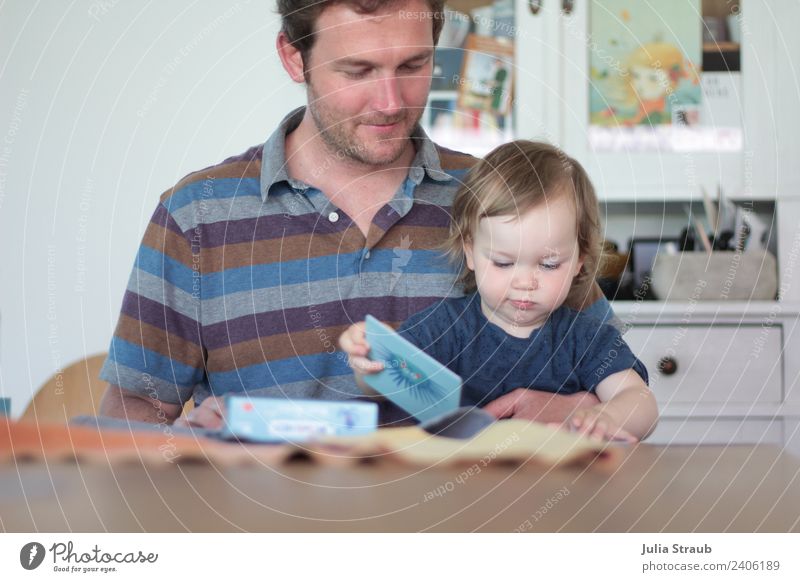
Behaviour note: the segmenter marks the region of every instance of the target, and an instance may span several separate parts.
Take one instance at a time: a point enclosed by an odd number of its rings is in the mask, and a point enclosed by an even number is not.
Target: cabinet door
[[[559,73],[561,62],[559,22],[561,9],[559,1],[533,0],[516,0],[517,33],[515,39],[516,68],[514,110],[517,138],[559,143],[562,100]]]
[[[728,197],[773,198],[775,193],[764,187],[766,180],[754,180],[753,169],[765,177],[771,164],[764,144],[777,144],[772,135],[776,121],[769,119],[768,100],[776,83],[772,65],[774,20],[764,0],[740,0],[738,16],[724,22],[738,29],[739,50],[734,53],[741,60],[741,72],[695,73],[703,64],[672,66],[667,70],[681,79],[663,80],[660,99],[665,105],[660,118],[648,114],[656,109],[657,96],[651,92],[651,99],[643,98],[633,84],[638,69],[648,70],[634,59],[641,50],[655,58],[662,59],[653,47],[665,45],[681,46],[681,42],[667,22],[665,13],[681,3],[691,12],[698,9],[701,0],[645,3],[630,0],[630,10],[622,8],[624,0],[576,0],[570,13],[559,13],[559,28],[563,53],[560,62],[561,111],[560,132],[561,146],[586,166],[602,199],[642,200],[689,199],[701,197],[701,187],[713,194],[720,184]],[[704,24],[700,14],[689,15],[679,28],[685,45],[695,47],[686,54],[720,45],[702,42]],[[590,110],[597,116],[598,103],[609,103],[607,116],[619,120],[624,130],[611,135],[599,120],[590,124]],[[651,24],[659,19],[658,10],[665,11],[664,33],[671,42],[665,42]],[[675,95],[692,91],[691,83],[697,86],[695,101],[676,104]],[[634,112],[622,117],[615,102],[627,102]],[[613,89],[605,74],[620,77],[619,87]],[[617,25],[623,32],[604,35],[603,22],[610,31]],[[656,11],[650,17],[642,14],[645,9]],[[630,23],[619,24],[625,16],[631,19]]]
[[[541,0],[449,0],[446,4],[448,12],[444,29],[437,48],[433,82],[422,124],[434,141],[446,147],[481,157],[499,145],[519,137],[557,142],[560,110],[559,87],[552,77],[559,66],[558,3]],[[506,69],[498,101],[493,101],[486,92],[497,91],[496,68]],[[502,91],[510,93],[507,98]]]

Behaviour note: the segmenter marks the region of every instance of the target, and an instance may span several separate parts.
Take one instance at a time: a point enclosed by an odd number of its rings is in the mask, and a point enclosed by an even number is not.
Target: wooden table
[[[156,531],[161,532],[184,531],[444,531],[689,532],[775,532],[800,531],[800,461],[771,446],[661,447],[640,444],[609,463],[580,468],[545,469],[529,465],[521,467],[491,466],[469,475],[466,468],[417,470],[390,464],[352,468],[332,468],[300,461],[278,468],[250,467],[222,468],[201,464],[181,464],[164,466],[25,463],[0,467],[0,529],[9,532],[34,531]]]

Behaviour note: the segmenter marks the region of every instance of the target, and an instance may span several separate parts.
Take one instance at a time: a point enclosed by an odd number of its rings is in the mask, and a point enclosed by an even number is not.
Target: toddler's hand
[[[348,363],[351,368],[357,374],[373,374],[381,371],[384,367],[382,363],[373,361],[368,358],[370,348],[366,340],[365,323],[360,322],[350,326],[339,338],[339,344],[341,348],[348,356]]]
[[[579,433],[593,439],[604,440],[612,440],[628,442],[639,442],[636,437],[624,429],[600,407],[593,407],[579,410],[570,415],[565,424],[568,430]]]

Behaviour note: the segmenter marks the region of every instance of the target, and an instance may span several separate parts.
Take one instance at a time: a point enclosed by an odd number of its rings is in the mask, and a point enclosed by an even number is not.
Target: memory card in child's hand
[[[366,320],[367,341],[370,346],[370,359],[383,363],[384,368],[380,373],[364,375],[364,379],[367,384],[422,422],[432,419],[458,408],[461,394],[461,378],[456,374],[372,316],[367,315]]]

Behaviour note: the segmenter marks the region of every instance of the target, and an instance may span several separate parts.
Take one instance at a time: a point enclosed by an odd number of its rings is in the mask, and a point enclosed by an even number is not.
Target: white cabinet
[[[516,112],[517,137],[553,141],[586,167],[602,200],[627,208],[625,214],[633,221],[642,221],[637,205],[681,213],[683,204],[701,199],[701,188],[713,194],[720,184],[727,196],[746,204],[773,202],[778,254],[778,274],[781,301],[740,303],[718,302],[673,303],[657,302],[615,302],[614,308],[631,326],[625,338],[652,373],[652,383],[663,417],[650,442],[679,444],[767,442],[781,444],[800,456],[800,390],[794,387],[800,379],[800,343],[795,336],[800,308],[800,153],[800,90],[796,72],[800,63],[800,37],[795,30],[800,18],[800,4],[794,0],[745,0],[717,3],[722,10],[738,3],[740,71],[728,76],[718,72],[712,80],[727,80],[735,90],[742,147],[710,152],[689,142],[681,148],[638,151],[631,147],[614,150],[599,145],[590,123],[590,99],[593,82],[592,55],[604,50],[601,39],[592,35],[591,11],[603,9],[598,1],[576,0],[568,12],[561,1],[543,2],[540,12],[532,15],[525,2],[518,3],[517,79]],[[650,236],[675,236],[666,217]],[[671,374],[659,371],[667,358],[678,366]],[[703,99],[714,85],[701,83]],[[631,225],[629,232],[640,231],[642,224]],[[702,22],[695,20],[700,36]]]
[[[775,195],[778,153],[776,147],[782,121],[775,113],[781,102],[771,98],[786,81],[785,76],[795,63],[785,51],[792,50],[776,42],[781,10],[797,10],[790,0],[740,0],[739,18],[734,20],[741,28],[741,72],[716,75],[726,81],[736,126],[741,144],[737,151],[709,150],[709,143],[718,141],[711,133],[694,128],[675,132],[676,148],[657,146],[634,146],[624,139],[615,151],[608,145],[599,145],[595,129],[589,122],[590,92],[599,84],[592,72],[591,57],[623,67],[592,31],[591,19],[594,12],[603,12],[603,6],[589,0],[576,0],[568,13],[561,2],[543,2],[541,10],[534,16],[527,7],[528,2],[518,2],[517,18],[520,24],[520,33],[517,39],[517,133],[518,137],[545,138],[557,143],[585,165],[601,197],[610,200],[652,201],[699,198],[701,186],[714,193],[719,183],[729,196],[771,200]],[[701,37],[702,23],[698,15],[695,25],[697,37]],[[701,84],[705,93],[713,88],[704,80]]]
[[[608,39],[598,38],[592,28],[592,16],[606,9],[600,0],[514,0],[513,23],[492,20],[492,0],[451,0],[447,3],[466,19],[474,18],[473,29],[500,36],[514,47],[513,113],[506,131],[498,135],[482,118],[474,136],[468,132],[437,134],[442,145],[483,155],[502,140],[515,137],[546,140],[557,144],[586,166],[603,200],[667,201],[699,199],[701,188],[714,193],[720,184],[728,197],[746,200],[772,200],[800,194],[800,141],[794,137],[800,125],[800,86],[796,72],[800,61],[800,40],[795,29],[800,19],[800,4],[794,0],[709,0],[717,9],[734,13],[729,26],[738,28],[738,43],[732,43],[736,63],[731,74],[700,74],[701,108],[710,100],[709,92],[720,84],[704,82],[704,77],[729,79],[726,114],[711,111],[713,123],[738,129],[740,146],[733,151],[709,143],[722,143],[724,133],[716,140],[708,140],[709,133],[694,127],[678,133],[680,146],[639,151],[633,146],[614,152],[593,142],[594,127],[590,125],[590,94],[599,85],[591,66],[593,57],[613,64],[616,57],[606,55]],[[433,91],[431,101],[456,103],[459,89],[471,73],[462,69],[446,70],[451,91]],[[649,6],[654,10],[680,3],[693,7],[692,0],[679,0],[675,2],[647,3],[631,2],[631,6]],[[698,14],[687,27],[700,37],[704,26]],[[463,122],[475,111],[455,111],[453,116]],[[507,4],[513,0],[499,0],[494,5]],[[535,15],[530,6],[538,7]]]
[[[635,301],[615,303],[614,308],[628,329],[624,338],[650,371],[650,385],[658,400],[661,420],[649,442],[661,444],[741,444],[770,443],[783,445],[791,453],[800,455],[800,435],[797,430],[800,419],[800,358],[800,304],[785,302],[681,302],[670,303]]]

